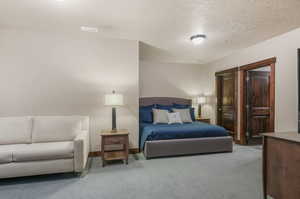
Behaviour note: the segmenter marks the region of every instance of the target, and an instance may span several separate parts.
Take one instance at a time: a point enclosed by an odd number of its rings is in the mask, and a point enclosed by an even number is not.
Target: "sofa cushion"
[[[13,161],[13,146],[15,145],[0,145],[0,164],[7,163],[9,163]]]
[[[74,142],[51,142],[47,143],[36,143],[24,145],[20,145],[15,147],[13,153],[13,161],[18,162],[32,161],[49,160],[64,159],[73,158],[74,156]]]
[[[0,120],[0,145],[17,144],[26,144],[31,143],[31,138],[32,118],[30,117],[1,117]]]
[[[33,117],[33,123],[32,142],[36,143],[43,142],[69,141],[70,141],[74,140],[77,134],[80,133],[81,129],[81,121],[82,117],[76,116],[40,116],[38,117]]]

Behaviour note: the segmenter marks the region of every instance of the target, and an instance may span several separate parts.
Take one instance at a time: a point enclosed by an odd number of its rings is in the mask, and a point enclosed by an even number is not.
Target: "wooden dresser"
[[[268,133],[263,135],[263,178],[264,198],[267,199],[271,198],[274,199],[300,199],[300,134],[293,132],[288,132],[286,133]]]

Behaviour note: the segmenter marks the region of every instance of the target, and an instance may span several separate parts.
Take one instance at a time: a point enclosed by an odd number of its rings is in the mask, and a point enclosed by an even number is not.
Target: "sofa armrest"
[[[88,131],[81,131],[81,133],[77,135],[77,136],[74,141],[74,168],[75,172],[81,172],[85,169],[88,158],[89,152],[89,135]]]

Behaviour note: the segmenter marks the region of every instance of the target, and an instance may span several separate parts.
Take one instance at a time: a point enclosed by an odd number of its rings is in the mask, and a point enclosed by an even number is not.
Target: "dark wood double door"
[[[245,72],[246,75],[245,80],[241,85],[238,85],[238,68],[228,70],[219,72],[216,73],[217,99],[217,124],[227,129],[237,141],[238,138],[237,133],[238,123],[237,125],[238,119],[237,115],[238,109],[238,91],[244,94],[245,103],[241,103],[240,108],[244,110],[239,113],[243,115],[245,125],[241,125],[245,134],[240,134],[241,138],[243,136],[245,137],[238,140],[246,140],[242,143],[255,144],[259,144],[261,141],[261,134],[267,132],[274,130],[274,125],[271,119],[270,84],[270,71],[252,71],[250,70]],[[243,92],[240,90],[243,89]]]
[[[271,115],[270,96],[270,72],[266,71],[247,71],[246,80],[246,122],[245,126],[246,130],[247,141],[250,145],[252,143],[261,142],[262,133],[270,132],[273,128],[272,124],[270,120]]]

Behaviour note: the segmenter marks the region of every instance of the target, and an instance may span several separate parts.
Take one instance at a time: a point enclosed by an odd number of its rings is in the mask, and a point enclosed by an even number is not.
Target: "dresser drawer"
[[[126,136],[106,136],[102,138],[104,142],[105,145],[120,144],[126,144],[128,139],[128,137]]]

